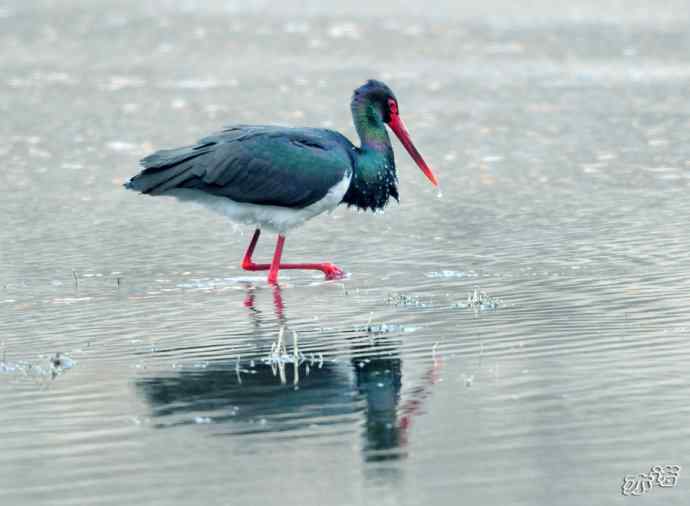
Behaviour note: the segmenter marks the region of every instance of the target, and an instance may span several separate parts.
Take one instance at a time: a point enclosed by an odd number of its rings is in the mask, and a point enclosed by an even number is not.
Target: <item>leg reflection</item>
[[[271,285],[270,287],[272,291],[274,313],[280,324],[282,325],[286,324],[285,310],[280,285]],[[246,287],[247,291],[243,303],[243,305],[251,311],[250,315],[257,323],[257,317],[263,312],[256,307],[256,299],[257,287],[253,285],[247,285]]]

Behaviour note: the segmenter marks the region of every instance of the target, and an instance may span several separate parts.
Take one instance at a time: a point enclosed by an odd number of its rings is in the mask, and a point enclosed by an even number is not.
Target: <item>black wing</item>
[[[153,195],[160,195],[179,188],[194,189],[240,202],[296,208],[303,208],[323,198],[331,188],[353,171],[352,144],[342,135],[329,130],[293,128],[269,126],[232,126],[217,134],[201,139],[196,145],[175,149],[158,151],[140,161],[144,170],[125,184],[127,188]]]

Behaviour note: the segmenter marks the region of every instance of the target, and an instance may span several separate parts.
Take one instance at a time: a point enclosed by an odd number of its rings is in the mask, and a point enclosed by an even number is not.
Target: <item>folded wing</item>
[[[238,202],[294,208],[304,208],[323,198],[331,188],[352,172],[353,162],[352,154],[353,146],[344,136],[329,130],[240,125],[227,128],[221,132],[202,139],[196,145],[174,149],[159,151],[141,160],[143,170],[124,185],[128,188],[151,195],[163,195],[174,189],[186,188],[228,198]]]

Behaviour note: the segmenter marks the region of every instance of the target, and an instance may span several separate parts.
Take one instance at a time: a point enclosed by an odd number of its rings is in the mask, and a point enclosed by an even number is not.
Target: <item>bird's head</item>
[[[369,113],[376,115],[376,120],[383,121],[396,135],[405,148],[424,174],[434,186],[438,186],[438,179],[417,149],[411,139],[408,131],[399,113],[398,101],[393,92],[385,83],[375,80],[369,80],[363,85],[356,89],[353,98],[353,104],[365,102],[370,106],[368,109]]]

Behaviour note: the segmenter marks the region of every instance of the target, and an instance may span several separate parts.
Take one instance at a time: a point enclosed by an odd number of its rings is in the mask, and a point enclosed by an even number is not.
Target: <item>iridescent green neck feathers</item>
[[[364,210],[368,209],[375,210],[381,209],[387,204],[390,196],[398,200],[397,181],[393,151],[384,121],[384,114],[381,107],[374,94],[376,82],[371,81],[355,91],[352,101],[351,107],[354,124],[361,141],[361,147],[357,148],[354,157],[354,171],[352,181],[343,201],[349,206],[353,205]]]

